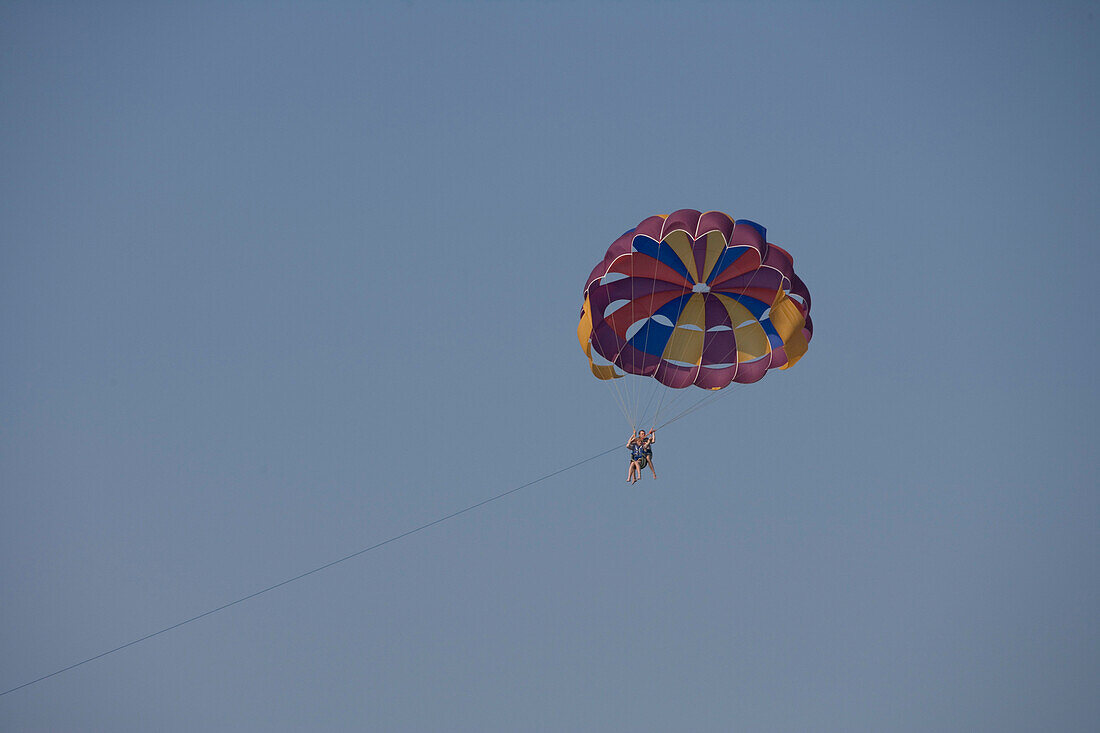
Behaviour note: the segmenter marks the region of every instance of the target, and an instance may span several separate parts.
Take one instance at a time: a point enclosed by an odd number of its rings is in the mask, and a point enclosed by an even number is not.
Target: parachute
[[[793,258],[785,249],[767,242],[763,226],[745,219],[735,220],[723,213],[682,209],[666,216],[650,216],[615,240],[587,279],[577,335],[594,377],[609,382],[632,429],[648,423],[656,428],[671,390],[703,396],[686,410],[694,411],[710,394],[733,385],[757,382],[771,369],[786,369],[798,362],[807,351],[813,330],[808,289],[793,270]],[[682,412],[684,394],[674,398]]]

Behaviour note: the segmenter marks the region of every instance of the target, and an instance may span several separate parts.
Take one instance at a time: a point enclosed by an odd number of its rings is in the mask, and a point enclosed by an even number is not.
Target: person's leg
[[[654,465],[652,456],[648,456],[648,463],[653,475],[654,480],[655,479],[657,478]]]

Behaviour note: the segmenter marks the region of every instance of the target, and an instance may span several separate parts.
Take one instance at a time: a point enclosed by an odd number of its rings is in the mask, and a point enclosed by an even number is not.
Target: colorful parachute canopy
[[[627,374],[651,376],[668,387],[683,388],[690,385],[719,390],[733,382],[750,383],[761,379],[769,368],[789,368],[805,354],[812,335],[809,291],[793,270],[793,257],[782,248],[766,242],[765,228],[749,220],[734,220],[724,213],[683,209],[666,216],[651,216],[615,240],[587,280],[577,335],[595,376],[603,381]]]

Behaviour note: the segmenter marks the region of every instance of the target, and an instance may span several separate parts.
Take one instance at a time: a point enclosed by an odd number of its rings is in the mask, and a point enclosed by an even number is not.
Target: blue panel
[[[750,226],[758,231],[762,241],[766,242],[766,229],[761,225],[753,221],[745,219],[735,220],[735,226]]]
[[[765,303],[761,301],[743,294],[716,290],[714,292],[728,297],[737,301],[749,310],[755,318],[760,319],[764,312],[770,307],[771,303]]]
[[[666,317],[674,324],[679,320],[680,315],[688,302],[694,294],[693,292],[686,292],[681,296],[669,302],[656,311],[653,315],[660,315]]]
[[[716,276],[753,248],[742,246],[736,247],[727,247],[720,256],[714,267],[711,271],[707,281],[708,284],[712,283]]]
[[[654,258],[678,272],[689,282],[695,282],[695,277],[690,274],[683,263],[670,246],[659,243],[645,235],[634,236],[633,245],[634,250]]]
[[[654,356],[660,356],[664,351],[665,347],[673,332],[675,326],[666,326],[655,321],[650,318],[629,341],[634,348]],[[666,317],[673,325],[677,322],[682,311],[693,294],[689,292],[679,298],[674,299],[653,314]]]
[[[655,322],[650,318],[629,341],[630,345],[639,350],[654,356],[660,356],[663,351],[675,328]]]
[[[784,344],[782,339],[778,333],[770,319],[770,318],[763,320],[760,323],[768,337],[769,342],[773,348],[782,347]]]

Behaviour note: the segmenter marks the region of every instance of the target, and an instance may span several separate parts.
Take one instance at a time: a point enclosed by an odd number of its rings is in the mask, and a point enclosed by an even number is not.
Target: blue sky
[[[770,731],[1091,730],[1100,714],[1097,415],[1095,298],[1100,182],[1097,21],[1095,4],[689,3],[4,4],[0,17],[0,688],[8,689],[435,519],[623,442],[627,429],[607,389],[592,379],[574,336],[584,278],[614,238],[646,216],[688,207],[757,220],[790,253],[813,295],[814,339],[804,361],[667,428],[657,449],[660,480],[624,485],[626,450],[223,612],[1,698],[4,730]]]

